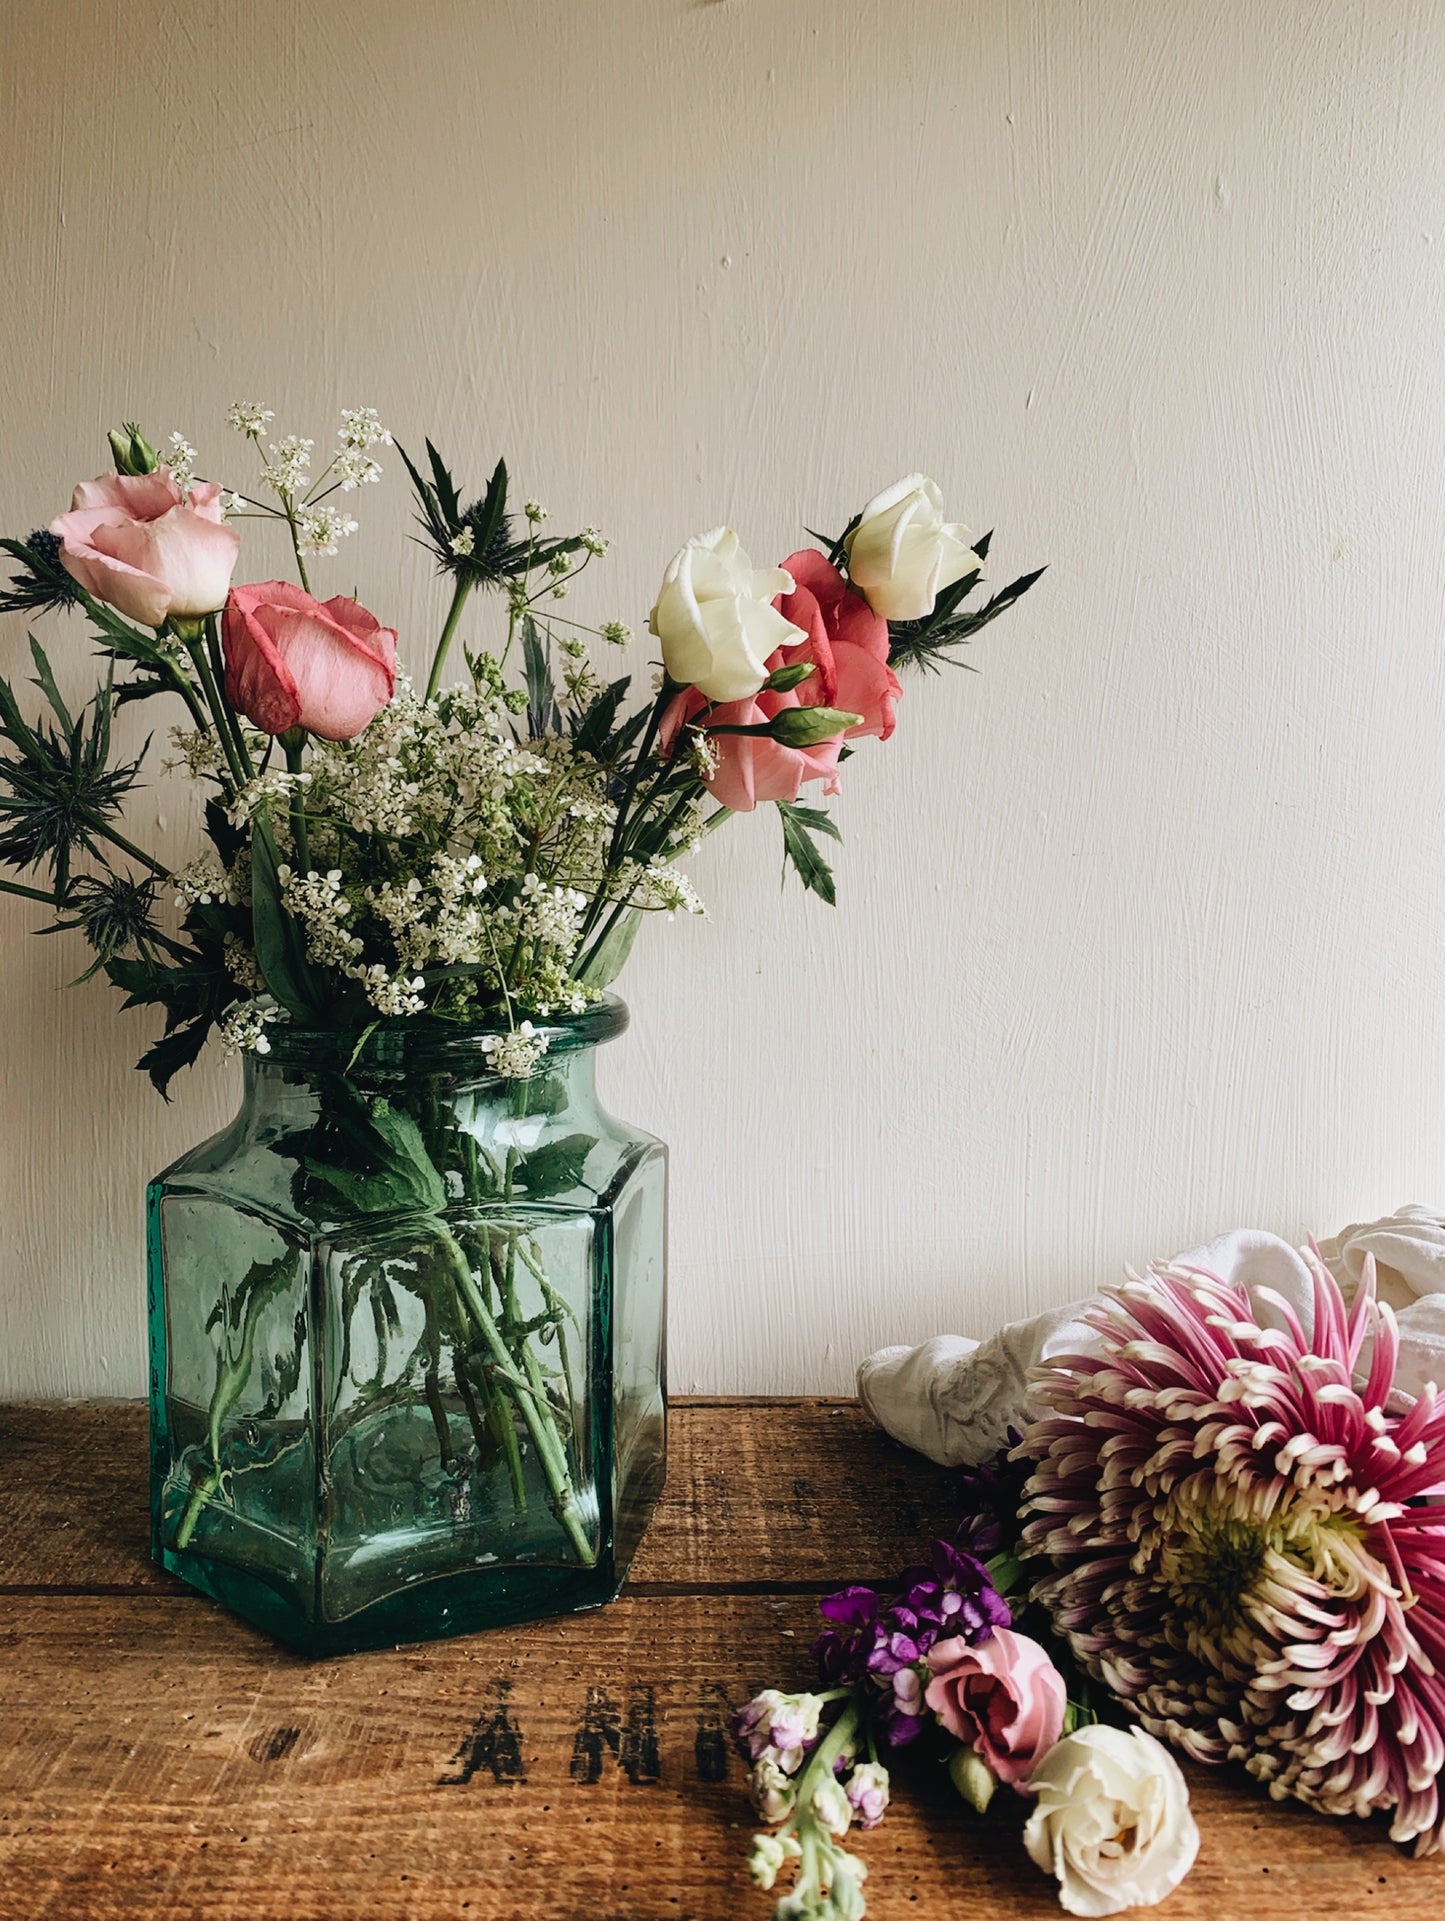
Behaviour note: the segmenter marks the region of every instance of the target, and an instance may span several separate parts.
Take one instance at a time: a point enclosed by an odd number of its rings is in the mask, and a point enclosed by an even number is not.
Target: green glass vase
[[[378,1026],[363,1038],[268,1026],[269,1053],[246,1056],[244,1104],[231,1126],[175,1163],[148,1188],[152,1546],[164,1567],[296,1649],[321,1655],[442,1636],[599,1605],[617,1594],[661,1488],[665,1464],[665,1147],[602,1109],[593,1083],[596,1048],[625,1029],[627,1010],[612,996],[584,1014],[544,1030],[549,1048],[528,1080],[503,1080],[489,1069],[484,1030],[417,1022]]]

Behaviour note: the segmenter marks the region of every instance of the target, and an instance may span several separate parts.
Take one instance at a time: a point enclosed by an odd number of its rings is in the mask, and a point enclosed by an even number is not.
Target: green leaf
[[[528,698],[527,706],[529,738],[536,740],[558,725],[554,686],[547,650],[540,637],[533,617],[529,614],[523,617],[521,628],[525,685]]]
[[[146,1072],[162,1097],[169,1100],[168,1085],[178,1072],[194,1064],[203,1049],[213,1024],[211,1017],[207,1014],[172,1029],[143,1054],[137,1063],[138,1067]]]
[[[365,1213],[418,1212],[436,1214],[446,1205],[447,1189],[430,1156],[420,1130],[412,1116],[380,1097],[365,1097],[342,1076],[329,1077],[324,1090],[324,1119],[315,1132],[319,1150],[304,1157],[304,1174],[332,1191],[349,1210]]]
[[[459,496],[453,478],[429,437],[425,442],[433,477],[435,491],[438,502],[450,523],[457,523],[460,510]]]
[[[76,724],[58,690],[48,658],[32,633],[29,638],[32,655],[37,669],[37,679],[35,683],[45,695],[52,709],[67,732],[74,734]]]
[[[306,956],[300,928],[282,903],[274,845],[263,821],[257,821],[252,844],[252,904],[256,957],[267,987],[276,1000],[299,1020],[324,1024],[319,987]]]
[[[504,519],[507,499],[508,477],[505,461],[499,460],[489,482],[480,510],[472,509],[469,517],[475,529],[475,552],[482,557],[489,556]]]
[[[792,803],[777,802],[783,828],[785,867],[790,862],[806,889],[816,894],[829,905],[836,905],[836,893],[831,869],[811,838],[808,825],[799,815],[818,815],[822,810],[799,807]]]
[[[528,1197],[535,1199],[571,1191],[580,1184],[586,1160],[595,1141],[582,1133],[563,1137],[538,1149],[519,1160],[514,1171],[514,1182],[524,1188]]]
[[[634,908],[622,915],[602,942],[592,953],[586,965],[577,977],[584,985],[601,989],[610,986],[618,976],[629,957],[643,919],[643,910]]]
[[[630,685],[630,677],[624,676],[607,686],[594,698],[580,722],[574,737],[574,745],[578,751],[600,758],[612,731],[620,704]]]
[[[979,609],[953,625],[950,630],[949,639],[971,634],[1002,613],[1034,585],[1047,569],[1041,567],[1020,577],[1002,589]]]
[[[205,830],[225,866],[230,867],[246,845],[246,833],[232,823],[225,809],[213,795],[206,800],[204,811]]]
[[[810,833],[822,833],[841,843],[841,833],[835,821],[824,809],[796,803],[780,803],[780,808],[786,810],[787,814]]]

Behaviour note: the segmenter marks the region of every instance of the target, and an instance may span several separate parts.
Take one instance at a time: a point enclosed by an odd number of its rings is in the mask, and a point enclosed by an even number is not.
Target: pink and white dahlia
[[[1101,1337],[1099,1353],[1054,1356],[1032,1376],[1042,1413],[1017,1450],[1037,1462],[1025,1494],[1024,1551],[1053,1564],[1036,1590],[1085,1669],[1134,1709],[1145,1728],[1205,1763],[1240,1761],[1280,1799],[1293,1796],[1334,1815],[1393,1810],[1392,1837],[1428,1854],[1440,1848],[1445,1817],[1437,1782],[1445,1755],[1445,1503],[1445,1406],[1431,1384],[1417,1400],[1392,1390],[1399,1341],[1390,1308],[1376,1302],[1371,1262],[1348,1311],[1336,1282],[1315,1260],[1312,1331],[1277,1294],[1233,1286],[1204,1271],[1167,1266],[1105,1293],[1083,1316]]]

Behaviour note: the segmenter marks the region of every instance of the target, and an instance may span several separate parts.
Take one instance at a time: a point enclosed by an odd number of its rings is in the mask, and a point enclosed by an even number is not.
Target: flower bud
[[[815,673],[815,663],[800,661],[775,670],[764,684],[765,690],[776,692],[792,691]]]
[[[159,463],[155,450],[148,444],[135,423],[124,423],[121,429],[108,431],[107,437],[112,450],[116,470],[119,474],[130,477],[138,477],[155,471]]]
[[[986,1811],[997,1787],[996,1778],[979,1755],[969,1747],[961,1746],[954,1751],[948,1765],[950,1779],[961,1796],[980,1814]]]
[[[845,1785],[845,1793],[863,1828],[870,1829],[880,1823],[890,1800],[890,1777],[887,1769],[878,1762],[866,1762],[854,1768]]]
[[[840,1838],[847,1833],[853,1814],[853,1807],[844,1789],[836,1779],[829,1777],[824,1779],[813,1793],[811,1804],[814,1817],[836,1838]]]
[[[860,722],[860,715],[819,706],[798,706],[782,710],[770,721],[768,730],[772,738],[786,746],[794,748],[807,748],[819,745],[838,736]]]
[[[749,1793],[754,1806],[764,1820],[773,1823],[781,1822],[792,1812],[796,1797],[796,1783],[779,1765],[775,1756],[769,1753],[758,1761],[749,1773]]]

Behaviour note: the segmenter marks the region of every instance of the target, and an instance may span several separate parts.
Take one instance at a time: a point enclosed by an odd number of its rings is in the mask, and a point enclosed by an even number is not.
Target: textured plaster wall
[[[871,1345],[993,1325],[1244,1220],[1295,1234],[1445,1193],[1445,914],[1442,600],[1445,596],[1445,10],[1424,0],[606,0],[206,0],[5,0],[0,9],[0,525],[24,532],[101,465],[101,428],[123,413],[189,434],[209,471],[238,471],[223,407],[252,395],[322,442],[340,405],[373,404],[402,437],[433,431],[474,479],[501,451],[560,521],[595,520],[617,543],[584,607],[641,624],[663,563],[684,535],[727,519],[769,560],[914,465],[938,477],[955,512],[996,534],[996,576],[1048,559],[1045,583],[973,651],[980,672],[909,685],[897,736],[847,768],[836,912],[780,886],[776,819],[736,822],[694,864],[711,922],[653,926],[625,981],[636,1024],[604,1064],[611,1103],[674,1144],[672,1380],[678,1389],[841,1390]],[[163,1109],[129,1067],[150,1032],[99,984],[67,992],[79,953],[0,900],[0,1395],[142,1391],[142,1181],[228,1113],[237,1071],[209,1060]],[[357,588],[419,656],[439,613],[394,467],[326,590]],[[137,822],[182,858],[190,832],[182,799],[160,784]],[[80,692],[90,671],[77,627],[54,634],[63,684]],[[0,623],[0,670],[23,675],[24,631]],[[251,578],[280,569],[280,552],[250,548]]]

